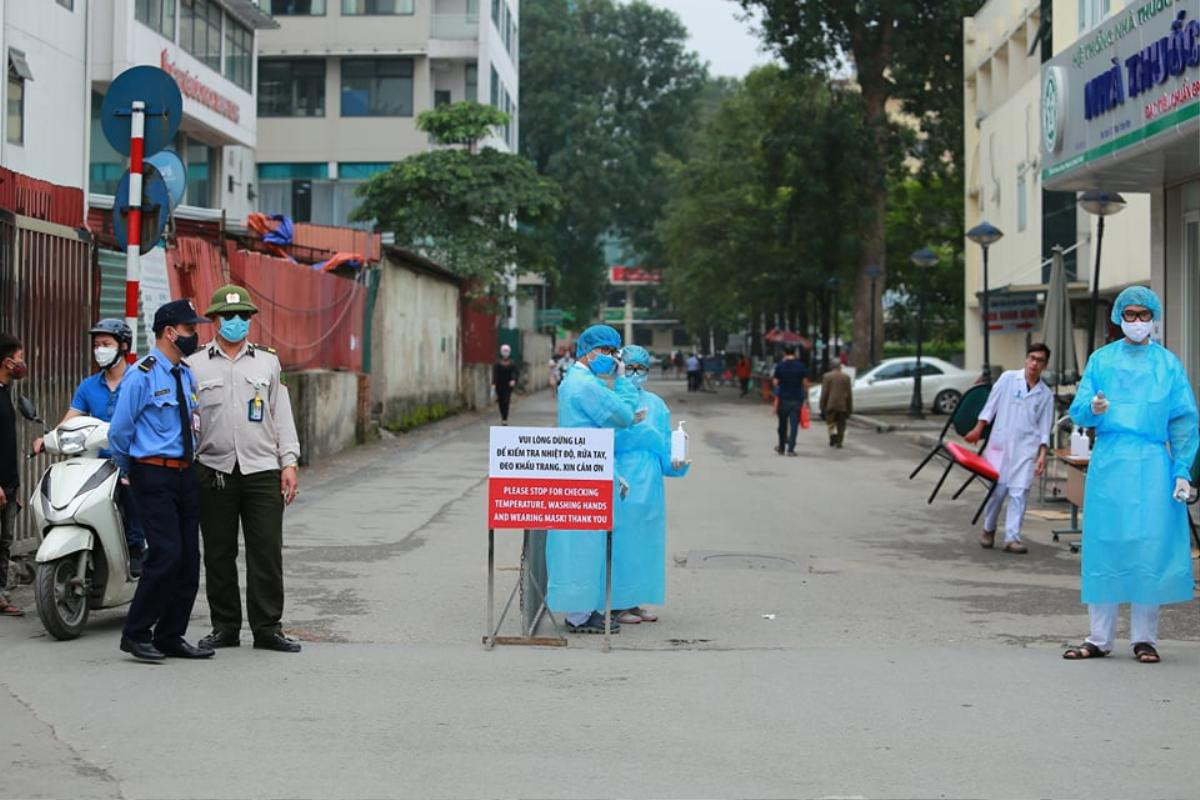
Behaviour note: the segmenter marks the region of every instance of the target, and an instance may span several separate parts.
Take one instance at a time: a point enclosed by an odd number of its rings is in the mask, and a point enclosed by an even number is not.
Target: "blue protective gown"
[[[581,612],[604,608],[605,560],[605,533],[601,531],[574,531],[552,530],[547,534],[546,551],[548,578],[547,603],[553,611]],[[558,390],[558,426],[565,428],[628,428],[632,423],[638,401],[638,389],[626,378],[618,376],[612,390],[585,365],[576,363],[568,371]],[[614,503],[621,503],[614,490]]]
[[[1083,603],[1132,603],[1152,605],[1189,601],[1193,597],[1187,506],[1172,499],[1175,478],[1189,478],[1200,441],[1196,401],[1183,367],[1177,357],[1158,344],[1134,345],[1123,339],[1097,350],[1089,359],[1070,413],[1079,425],[1096,428],[1096,439],[1088,470],[1084,503],[1081,594]],[[1096,392],[1102,390],[1110,405],[1105,415],[1095,415],[1089,406]]]
[[[653,392],[640,390],[637,408],[647,410],[646,419],[628,428],[616,431],[616,473],[627,481],[630,487],[627,497],[616,504],[613,550],[613,607],[620,609],[652,604],[661,605],[665,599],[666,555],[666,528],[664,476],[679,477],[686,475],[689,466],[676,470],[672,468],[670,456],[670,412],[665,402]]]

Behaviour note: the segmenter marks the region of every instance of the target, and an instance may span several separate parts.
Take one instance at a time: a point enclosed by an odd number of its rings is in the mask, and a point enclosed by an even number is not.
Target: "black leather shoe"
[[[257,649],[266,649],[279,652],[296,653],[300,652],[302,648],[300,643],[283,635],[282,633],[276,633],[259,637],[255,637],[253,647]]]
[[[213,632],[201,638],[197,644],[200,648],[213,650],[230,647],[240,647],[240,638],[238,632],[227,632],[213,631]]]
[[[149,642],[142,642],[133,640],[123,636],[120,643],[120,650],[129,654],[139,661],[154,662],[162,662],[165,658],[164,653],[158,649],[155,645]]]
[[[161,641],[155,642],[155,646],[167,657],[171,658],[192,659],[204,659],[213,657],[216,653],[210,648],[193,646],[181,637],[172,641]]]

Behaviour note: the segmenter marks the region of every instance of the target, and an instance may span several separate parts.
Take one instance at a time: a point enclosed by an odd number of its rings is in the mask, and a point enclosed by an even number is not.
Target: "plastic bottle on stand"
[[[680,421],[676,430],[671,433],[671,462],[683,462],[687,460],[688,436],[684,429],[685,421]]]
[[[1088,437],[1084,432],[1082,428],[1076,427],[1070,438],[1070,454],[1072,458],[1090,458],[1090,441]]]

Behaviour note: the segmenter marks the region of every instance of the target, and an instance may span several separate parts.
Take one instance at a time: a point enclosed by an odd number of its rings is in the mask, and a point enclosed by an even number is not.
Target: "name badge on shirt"
[[[248,419],[250,422],[261,423],[264,418],[264,403],[261,397],[256,393],[255,397],[248,402]]]
[[[192,430],[198,436],[201,432],[201,418],[198,410],[194,410],[192,413]]]

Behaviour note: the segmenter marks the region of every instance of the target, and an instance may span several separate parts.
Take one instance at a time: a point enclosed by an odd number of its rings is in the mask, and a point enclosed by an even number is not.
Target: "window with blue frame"
[[[213,207],[212,193],[213,189],[212,174],[213,148],[201,142],[188,138],[186,148],[187,186],[185,202],[189,205],[203,207]]]
[[[414,60],[410,58],[371,58],[367,59],[342,59],[341,64],[341,117],[411,117],[413,113],[413,84]]]

